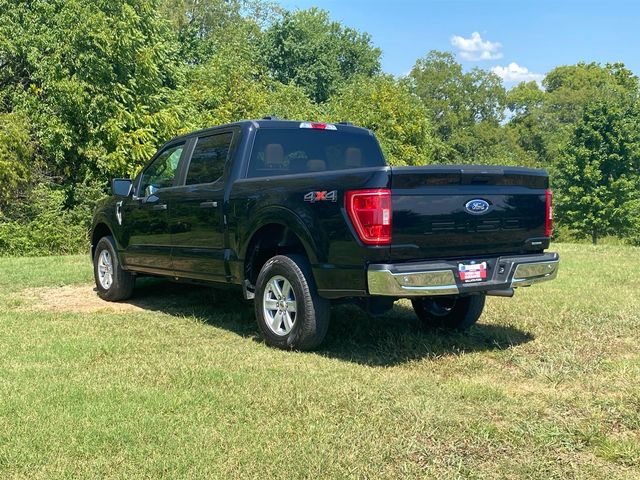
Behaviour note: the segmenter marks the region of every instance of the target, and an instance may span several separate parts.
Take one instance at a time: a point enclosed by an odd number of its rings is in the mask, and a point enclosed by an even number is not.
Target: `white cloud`
[[[532,81],[541,82],[545,75],[532,72],[527,68],[514,62],[505,67],[499,66],[494,67],[490,70],[506,82],[513,82]]]
[[[465,38],[461,36],[455,35],[451,38],[451,44],[459,49],[460,58],[470,61],[491,60],[502,58],[503,54],[499,51],[502,46],[500,43],[483,40],[481,36],[478,32],[473,32],[470,38]]]

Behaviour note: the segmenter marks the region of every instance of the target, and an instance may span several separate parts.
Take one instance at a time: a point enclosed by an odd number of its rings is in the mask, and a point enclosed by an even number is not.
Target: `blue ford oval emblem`
[[[465,208],[468,213],[475,215],[480,215],[488,212],[490,205],[487,201],[480,199],[474,199],[469,201],[465,204]]]

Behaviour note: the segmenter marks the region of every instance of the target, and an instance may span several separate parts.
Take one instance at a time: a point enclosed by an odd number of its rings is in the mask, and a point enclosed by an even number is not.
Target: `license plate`
[[[481,282],[487,278],[487,263],[485,262],[478,263],[474,262],[469,263],[458,263],[458,270],[460,279],[466,283],[477,282]]]

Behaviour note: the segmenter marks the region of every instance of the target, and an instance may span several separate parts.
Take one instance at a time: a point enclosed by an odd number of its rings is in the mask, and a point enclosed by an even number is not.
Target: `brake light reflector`
[[[312,129],[327,130],[337,130],[337,127],[335,125],[331,124],[312,122],[303,122],[300,124],[300,128]]]
[[[546,189],[545,194],[546,205],[545,224],[545,237],[551,237],[552,233],[553,222],[552,201],[552,189]]]
[[[387,245],[391,244],[392,222],[391,193],[390,189],[370,189],[368,190],[361,190],[347,191],[345,197],[345,208],[359,238],[364,244],[371,245]]]

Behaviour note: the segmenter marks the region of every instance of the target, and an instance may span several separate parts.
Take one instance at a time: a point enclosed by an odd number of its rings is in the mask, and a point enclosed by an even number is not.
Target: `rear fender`
[[[313,265],[326,260],[319,256],[320,249],[318,243],[304,222],[296,213],[289,209],[278,206],[272,206],[264,209],[257,213],[247,229],[247,233],[242,240],[241,244],[242,260],[247,258],[247,251],[255,234],[262,228],[267,225],[272,224],[280,225],[297,236],[304,248],[306,254],[311,264]]]

